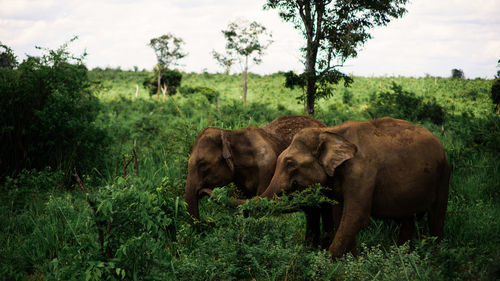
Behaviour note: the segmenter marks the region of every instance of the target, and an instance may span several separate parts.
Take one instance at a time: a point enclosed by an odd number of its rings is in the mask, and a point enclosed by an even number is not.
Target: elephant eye
[[[207,170],[208,170],[209,166],[208,163],[204,162],[200,162],[198,165],[199,170],[203,172]]]
[[[295,169],[297,166],[297,162],[295,160],[291,159],[286,159],[285,162],[286,160],[285,164],[288,169]]]

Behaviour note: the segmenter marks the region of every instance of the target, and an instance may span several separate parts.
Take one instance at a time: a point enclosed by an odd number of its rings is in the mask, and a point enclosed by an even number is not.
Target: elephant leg
[[[438,188],[438,192],[437,197],[434,203],[431,207],[431,209],[428,213],[428,219],[430,234],[432,236],[436,236],[439,243],[442,238],[444,230],[444,224],[447,207],[449,186],[450,169],[447,163],[443,168],[443,172],[441,175],[441,180],[440,185]]]
[[[411,217],[399,220],[398,221],[400,225],[399,230],[399,235],[397,244],[400,245],[404,244],[407,241],[411,240],[415,232],[415,222],[413,216]]]
[[[335,223],[334,220],[333,207],[331,204],[327,203],[328,204],[323,204],[321,207],[321,214],[322,224],[321,245],[320,245],[322,249],[326,249],[329,245],[333,238],[335,233],[335,229],[334,227]]]
[[[320,209],[318,208],[305,208],[304,210],[306,217],[306,235],[305,239],[307,244],[314,247],[318,246],[320,241]]]
[[[370,213],[366,210],[360,210],[359,206],[356,208],[356,204],[350,203],[350,204],[346,201],[343,208],[342,217],[334,238],[329,248],[330,253],[334,259],[342,257],[345,253],[349,251],[356,255],[356,245],[355,238],[358,232],[368,224]]]
[[[343,203],[339,203],[333,206],[333,211],[334,223],[335,231],[337,231],[340,225],[340,222],[342,217],[343,207]],[[346,251],[350,252],[355,258],[358,254],[358,253],[356,245],[356,239],[353,239],[351,243],[347,246]]]
[[[374,171],[364,170],[365,171],[355,170],[350,174],[345,176],[342,186],[342,190],[344,190],[344,195],[343,208],[339,226],[329,249],[333,259],[339,258],[349,251],[355,253],[355,237],[359,231],[368,225],[371,209],[375,177]]]

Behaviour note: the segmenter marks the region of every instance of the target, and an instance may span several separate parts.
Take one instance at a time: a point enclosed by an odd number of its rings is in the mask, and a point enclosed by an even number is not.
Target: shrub
[[[170,272],[170,264],[177,240],[177,233],[181,223],[187,220],[187,215],[182,198],[174,195],[171,190],[171,182],[166,178],[161,186],[151,191],[139,178],[130,178],[126,180],[118,178],[114,184],[101,188],[87,198],[96,205],[92,216],[87,216],[92,219],[86,222],[94,234],[85,236],[94,238],[93,248],[81,252],[77,249],[82,246],[75,243],[66,245],[58,251],[58,256],[52,260],[48,269],[50,278],[61,280],[80,279],[85,275],[85,280],[151,280],[152,276],[160,276],[166,272]],[[60,209],[60,202],[53,202]],[[49,208],[52,203],[46,204]],[[102,241],[98,244],[98,239]]]
[[[379,93],[372,102],[371,107],[368,112],[374,117],[392,116],[391,117],[403,119],[411,121],[418,121],[429,120],[436,124],[443,124],[445,113],[442,107],[433,98],[426,101],[421,97],[417,97],[415,93],[403,90],[401,86],[393,82],[391,89],[391,91]]]
[[[177,70],[173,70],[163,69],[162,72],[160,82],[162,87],[166,87],[166,93],[170,96],[176,94],[177,90],[181,83],[182,77],[182,73]],[[155,69],[152,76],[146,78],[143,82],[143,86],[149,89],[150,95],[155,95],[158,91],[158,68]]]
[[[465,78],[464,73],[462,69],[452,69],[451,72],[451,77],[454,78],[459,79],[463,79]]]
[[[218,96],[220,96],[219,92],[211,88],[202,86],[196,86],[192,87],[186,86],[184,86],[179,89],[179,91],[182,95],[187,97],[188,96],[195,94],[199,94],[205,96],[208,100],[210,103],[215,102]]]
[[[100,110],[100,103],[90,90],[90,85],[87,74],[87,69],[83,63],[84,56],[76,58],[66,51],[67,43],[56,50],[45,50],[46,54],[40,57],[29,57],[16,68],[0,68],[0,129],[0,140],[2,147],[0,154],[0,177],[17,172],[23,169],[41,169],[47,166],[64,171],[68,174],[75,167],[86,172],[95,167],[99,167],[102,162],[102,155],[107,143],[107,135],[105,131],[97,127],[94,122]]]

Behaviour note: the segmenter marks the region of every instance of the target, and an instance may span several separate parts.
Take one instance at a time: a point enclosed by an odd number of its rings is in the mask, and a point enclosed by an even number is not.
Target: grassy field
[[[392,280],[494,280],[499,277],[500,259],[500,117],[493,113],[493,105],[490,100],[491,80],[468,80],[443,78],[355,77],[351,87],[337,86],[331,99],[317,101],[315,117],[332,126],[348,120],[366,120],[387,115],[409,120],[426,127],[442,140],[452,167],[449,201],[443,242],[438,244],[428,235],[425,220],[418,223],[418,235],[410,245],[395,247],[396,225],[389,221],[371,220],[370,225],[357,236],[359,257],[348,256],[333,264],[326,251],[307,247],[304,242],[305,220],[303,213],[244,217],[240,209],[224,206],[205,198],[201,204],[202,222],[191,224],[186,213],[183,198],[188,159],[195,138],[202,129],[209,126],[231,129],[262,125],[280,116],[288,114],[304,114],[303,107],[295,98],[302,92],[284,88],[284,77],[280,74],[262,76],[250,74],[248,86],[248,106],[242,106],[240,77],[236,75],[183,73],[182,87],[209,87],[220,93],[220,109],[203,94],[182,94],[181,90],[163,102],[150,97],[142,82],[150,73],[109,70],[90,72],[93,88],[102,105],[96,125],[109,131],[112,141],[103,157],[104,165],[81,177],[89,194],[84,194],[76,183],[69,189],[61,186],[62,173],[48,169],[40,171],[25,171],[15,178],[9,178],[0,188],[0,279],[11,280]],[[220,193],[223,198],[235,190],[231,187]],[[124,178],[124,160],[129,163]],[[90,207],[87,200],[95,203],[95,211]]]

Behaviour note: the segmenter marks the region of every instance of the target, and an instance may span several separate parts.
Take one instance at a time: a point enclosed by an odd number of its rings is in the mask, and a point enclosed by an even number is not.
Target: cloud
[[[153,50],[147,46],[150,39],[170,32],[184,39],[186,43],[185,48],[189,55],[181,61],[183,70],[200,72],[205,69],[212,72],[223,71],[209,54],[213,49],[222,51],[225,43],[221,31],[231,21],[241,17],[260,22],[272,32],[274,42],[267,51],[262,64],[251,68],[252,72],[263,73],[291,70],[302,71],[300,48],[305,41],[291,23],[285,23],[280,19],[276,10],[263,11],[262,6],[266,1],[226,0],[126,0],[89,0],[85,1],[27,0],[0,0],[0,41],[14,49],[20,59],[25,53],[36,54],[35,45],[51,48],[56,48],[77,34],[80,38],[70,49],[79,54],[86,48],[88,54],[87,63],[89,67],[120,66],[127,69],[137,66],[141,68],[151,69],[156,61]],[[500,0],[476,0],[473,5],[468,1],[452,0],[419,0],[407,5],[409,12],[402,18],[391,22],[388,26],[375,28],[372,32],[373,36],[360,51],[358,58],[348,60],[344,71],[360,75],[402,75],[421,76],[426,74],[448,76],[452,68],[462,68],[468,77],[492,77],[496,70],[496,63],[500,56]]]

